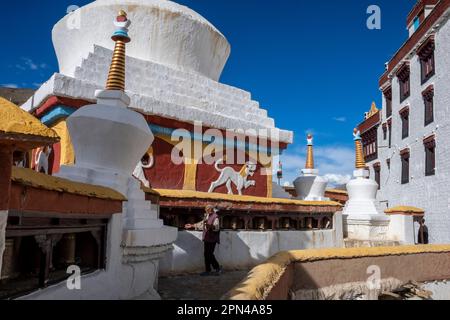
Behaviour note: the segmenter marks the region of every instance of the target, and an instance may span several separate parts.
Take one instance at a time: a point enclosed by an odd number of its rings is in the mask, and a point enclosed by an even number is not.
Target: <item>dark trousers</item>
[[[219,270],[220,266],[216,259],[214,255],[216,244],[215,242],[204,242],[204,250],[205,268],[206,272],[211,272],[211,265],[214,269],[215,270]]]

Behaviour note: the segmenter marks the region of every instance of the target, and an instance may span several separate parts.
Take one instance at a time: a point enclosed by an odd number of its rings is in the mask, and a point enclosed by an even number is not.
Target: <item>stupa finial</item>
[[[129,43],[131,40],[128,34],[128,29],[131,23],[131,21],[127,19],[127,14],[124,10],[120,10],[114,22],[116,29],[111,39],[116,42],[115,46],[112,60],[108,76],[106,87],[107,90],[114,90],[125,91],[125,75],[126,67],[125,69],[126,51],[126,43]]]
[[[353,133],[355,144],[356,159],[355,164],[356,169],[364,169],[366,168],[366,164],[364,158],[362,142],[360,131],[356,128],[355,128]]]
[[[307,153],[305,169],[314,169],[314,165],[313,146],[313,138],[312,134],[308,134],[307,137]]]

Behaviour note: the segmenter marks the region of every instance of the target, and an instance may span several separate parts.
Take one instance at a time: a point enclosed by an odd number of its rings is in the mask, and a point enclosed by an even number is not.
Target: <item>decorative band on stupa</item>
[[[126,70],[125,66],[126,56],[126,43],[130,43],[131,39],[128,34],[128,29],[131,23],[127,18],[127,13],[121,9],[115,21],[116,30],[112,36],[112,40],[115,41],[115,46],[106,86],[106,90],[114,90],[125,91],[125,76]]]
[[[357,169],[365,169],[366,167],[365,159],[364,158],[362,142],[361,135],[359,130],[355,128],[353,134],[354,135],[355,147],[356,156],[355,167]]]
[[[307,153],[305,169],[314,169],[314,165],[313,146],[313,136],[310,134],[308,134],[307,137]]]

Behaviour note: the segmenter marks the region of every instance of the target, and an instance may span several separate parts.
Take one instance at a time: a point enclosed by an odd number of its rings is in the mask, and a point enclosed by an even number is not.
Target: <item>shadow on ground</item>
[[[246,277],[249,271],[245,270],[246,271],[226,271],[220,276],[201,277],[196,274],[192,274],[179,276],[161,277],[159,280],[159,288],[158,292],[163,300],[218,300],[226,293],[239,283],[243,279]]]

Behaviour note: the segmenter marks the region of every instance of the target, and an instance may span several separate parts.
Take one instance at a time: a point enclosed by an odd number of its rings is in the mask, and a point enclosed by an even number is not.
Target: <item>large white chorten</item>
[[[258,102],[253,100],[249,92],[218,82],[221,74],[231,52],[230,45],[222,33],[203,17],[189,8],[167,0],[97,0],[63,17],[53,28],[52,38],[59,65],[59,72],[55,74],[21,107],[28,111],[32,112],[44,105],[50,96],[63,97],[85,101],[95,101],[95,91],[102,88],[105,83],[114,44],[103,36],[114,31],[108,20],[123,8],[134,23],[129,35],[133,40],[127,47],[126,91],[131,100],[130,105],[133,109],[145,115],[156,116],[188,123],[201,122],[205,127],[234,130],[238,128],[261,130],[265,133],[257,135],[266,138],[269,131],[272,136],[270,141],[290,144],[293,140],[293,132],[276,128],[274,119],[268,116],[267,110],[261,108]]]
[[[298,199],[310,201],[319,201],[328,200],[324,197],[327,185],[327,180],[322,177],[318,175],[320,170],[315,169],[314,163],[313,146],[313,136],[308,134],[307,141],[307,151],[306,164],[304,169],[302,169],[302,175],[294,181],[294,185],[297,193]]]
[[[354,240],[387,240],[387,236],[390,219],[380,209],[376,197],[378,189],[378,183],[369,178],[369,172],[366,167],[364,159],[362,143],[360,133],[356,128],[354,131],[354,137],[356,152],[356,161],[354,174],[354,178],[347,185],[347,189],[349,197],[343,212],[344,222],[344,230],[348,238]]]
[[[131,57],[173,67],[182,71],[195,72],[217,81],[220,76],[230,54],[230,45],[226,39],[211,23],[194,11],[189,8],[167,0],[98,0],[81,8],[60,20],[54,27],[52,35],[61,73],[71,76],[75,75],[76,67],[80,65],[82,58],[87,58],[88,54],[93,51],[94,45],[100,46],[113,50],[112,44],[103,36],[113,31],[109,18],[121,9],[125,9],[134,26],[129,35],[135,40],[127,47],[127,54]]]

